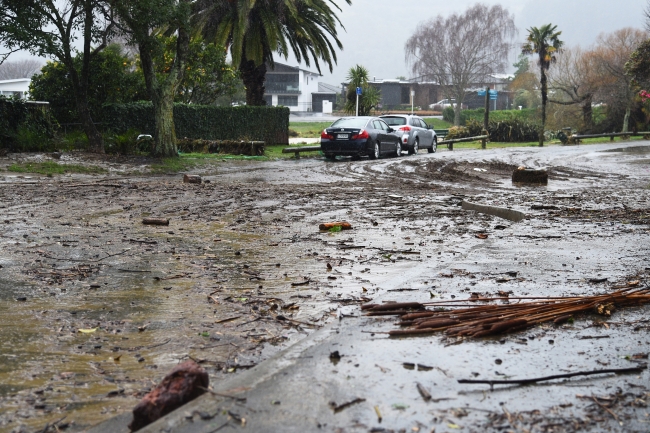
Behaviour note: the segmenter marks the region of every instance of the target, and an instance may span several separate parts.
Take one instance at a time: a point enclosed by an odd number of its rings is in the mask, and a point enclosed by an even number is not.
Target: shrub
[[[55,127],[51,120],[47,106],[33,104],[20,99],[11,98],[11,99],[0,96],[0,149],[11,151],[36,151],[53,150],[54,146],[53,140]]]
[[[177,137],[182,138],[212,140],[232,140],[263,141],[267,144],[287,144],[289,127],[289,108],[284,107],[250,106],[229,107],[174,104],[174,119]],[[127,104],[113,104],[105,106],[105,116],[104,121],[113,133],[123,133],[131,129],[142,133],[153,134],[155,127],[153,108],[151,102],[138,102]]]
[[[467,127],[461,126],[453,126],[451,127],[450,127],[447,135],[445,138],[445,140],[457,139],[461,138],[470,137],[469,129]]]
[[[536,123],[519,119],[507,119],[509,120],[495,121],[490,121],[488,125],[488,130],[490,137],[490,141],[501,142],[520,142],[539,141],[539,125]]]

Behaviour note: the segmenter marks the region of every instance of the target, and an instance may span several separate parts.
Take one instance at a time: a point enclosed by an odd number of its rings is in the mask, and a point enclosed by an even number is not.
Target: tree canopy
[[[362,93],[359,97],[359,103],[358,114],[361,116],[366,116],[370,114],[372,109],[374,109],[380,101],[380,92],[369,84],[369,73],[367,69],[359,64],[349,69],[347,79],[349,83],[347,88],[345,109],[346,113],[356,113],[356,103],[357,99],[356,90],[358,87],[362,89]]]
[[[482,85],[488,82],[491,74],[504,72],[507,65],[509,51],[512,47],[511,42],[517,31],[514,22],[514,16],[500,5],[489,6],[482,4],[477,4],[467,9],[463,14],[453,14],[446,18],[439,16],[418,24],[415,31],[405,44],[406,60],[416,78],[437,81],[446,97],[463,101],[469,89],[475,85]],[[455,104],[455,123],[459,124],[461,104]]]
[[[196,16],[201,21],[205,38],[220,45],[229,46],[234,65],[238,65],[239,72],[246,88],[246,101],[248,105],[264,105],[264,86],[267,64],[273,66],[273,56],[275,52],[286,59],[290,52],[294,54],[298,61],[310,66],[312,61],[317,69],[321,72],[320,60],[324,62],[331,71],[337,60],[336,49],[342,49],[342,45],[338,38],[337,29],[341,24],[335,11],[342,11],[334,0],[251,0],[246,6],[240,1],[199,0],[196,7],[205,11]],[[351,4],[351,0],[345,0],[346,4]]]
[[[104,150],[102,137],[94,123],[88,105],[88,88],[91,56],[102,50],[106,45],[108,36],[112,28],[109,12],[99,0],[11,0],[0,0],[0,44],[12,51],[24,49],[35,55],[54,58],[67,68],[80,119],[92,150],[99,152]],[[77,69],[74,61],[75,53],[74,42],[78,37],[83,41],[81,69]]]

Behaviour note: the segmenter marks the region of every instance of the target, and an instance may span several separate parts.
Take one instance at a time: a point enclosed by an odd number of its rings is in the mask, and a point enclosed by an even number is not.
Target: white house
[[[16,96],[23,99],[27,99],[31,79],[27,78],[22,78],[20,79],[4,80],[0,80],[0,94],[7,97],[11,97]]]
[[[291,112],[322,112],[322,101],[327,100],[335,104],[336,100],[336,92],[323,91],[322,85],[319,88],[319,82],[320,74],[303,69],[275,62],[273,69],[267,67],[264,97],[268,106],[285,106],[289,108]]]

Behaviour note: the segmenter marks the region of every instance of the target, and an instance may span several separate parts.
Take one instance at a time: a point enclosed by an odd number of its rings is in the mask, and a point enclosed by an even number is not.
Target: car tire
[[[375,141],[373,149],[369,156],[370,158],[371,159],[376,160],[374,159],[379,159],[381,155],[381,150],[379,141]]]
[[[401,143],[399,140],[396,145],[395,156],[397,157],[401,157],[402,153],[402,150]]]
[[[437,139],[438,138],[434,137],[431,147],[428,150],[429,153],[435,153],[437,150]]]
[[[416,154],[419,152],[419,138],[416,138],[411,149],[409,149],[409,155]]]

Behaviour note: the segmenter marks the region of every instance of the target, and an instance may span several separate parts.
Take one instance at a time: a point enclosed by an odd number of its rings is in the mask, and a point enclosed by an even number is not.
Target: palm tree
[[[356,113],[356,88],[360,87],[362,90],[362,94],[359,98],[359,103],[358,114],[362,116],[366,116],[370,114],[371,110],[377,106],[381,99],[380,92],[375,88],[369,85],[369,73],[367,69],[361,65],[357,65],[348,71],[347,79],[349,83],[347,87],[345,110],[348,113]]]
[[[291,50],[299,62],[303,60],[309,67],[312,58],[317,69],[321,72],[319,60],[325,61],[331,72],[336,59],[336,48],[342,49],[342,45],[337,36],[337,25],[342,25],[332,7],[341,10],[333,0],[249,0],[250,6],[241,6],[242,0],[200,0],[198,7],[206,11],[196,17],[204,21],[203,30],[205,39],[230,47],[233,65],[237,65],[246,90],[246,101],[248,105],[265,105],[264,96],[264,86],[267,64],[273,66],[273,52],[277,53],[286,58]],[[237,31],[241,26],[235,25],[245,23],[245,32]],[[353,0],[345,0],[349,5]]]
[[[551,63],[556,62],[556,54],[561,50],[563,43],[559,38],[561,31],[556,31],[557,27],[549,23],[539,28],[533,27],[527,30],[528,32],[527,42],[522,47],[522,54],[526,55],[537,54],[539,58],[540,71],[541,75],[540,81],[541,85],[542,107],[542,123],[539,138],[539,147],[543,146],[544,136],[544,128],[546,120],[546,115],[547,93],[548,92],[546,71],[549,70]]]

